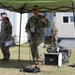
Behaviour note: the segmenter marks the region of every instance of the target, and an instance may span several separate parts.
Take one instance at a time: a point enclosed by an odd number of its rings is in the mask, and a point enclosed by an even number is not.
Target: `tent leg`
[[[74,8],[74,4],[72,0],[72,6],[73,12],[74,24],[74,28],[75,26],[75,19]]]
[[[19,36],[19,46],[18,57],[18,62],[20,59],[20,49],[21,37],[21,28],[22,18],[22,14],[20,14],[20,25]]]

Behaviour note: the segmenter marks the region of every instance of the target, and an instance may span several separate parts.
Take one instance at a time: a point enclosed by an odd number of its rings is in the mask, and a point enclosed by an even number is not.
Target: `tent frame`
[[[9,6],[8,7],[4,5],[0,2],[0,4],[4,10],[5,7],[8,11],[10,7],[11,8],[13,9],[13,10],[20,13],[20,23],[19,36],[19,45],[18,58],[18,62],[20,59],[20,49],[21,37],[21,30],[22,18],[22,13],[24,13],[23,10],[25,10],[25,7],[27,3],[23,3],[25,4],[19,9],[17,9],[13,8],[15,7]],[[71,0],[72,4],[72,6],[73,7],[63,6],[57,8],[51,9],[53,8],[47,8],[43,7],[39,9],[44,9],[42,8],[47,9],[49,10],[43,12],[47,12],[51,11],[56,10],[60,12],[66,12],[72,10],[73,10],[73,14],[74,22],[74,28],[75,26],[75,16],[74,11],[75,7],[74,9],[74,4],[73,0]],[[68,9],[64,11],[65,10],[60,10],[60,8],[68,8]],[[31,10],[28,10],[28,12],[31,12]],[[19,10],[21,11],[19,12],[18,10]],[[40,12],[42,12],[41,10]]]

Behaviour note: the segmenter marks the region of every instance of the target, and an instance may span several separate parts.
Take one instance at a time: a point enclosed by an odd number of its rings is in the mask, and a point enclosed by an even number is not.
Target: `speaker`
[[[62,53],[44,53],[44,58],[43,63],[44,65],[48,65],[61,66],[62,64]]]

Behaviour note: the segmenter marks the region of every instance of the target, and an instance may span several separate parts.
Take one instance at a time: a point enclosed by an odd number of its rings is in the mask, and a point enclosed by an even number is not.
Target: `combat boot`
[[[40,72],[41,70],[41,62],[39,61],[35,63],[35,68],[39,69]]]
[[[0,61],[9,61],[9,59],[8,58],[4,58]]]

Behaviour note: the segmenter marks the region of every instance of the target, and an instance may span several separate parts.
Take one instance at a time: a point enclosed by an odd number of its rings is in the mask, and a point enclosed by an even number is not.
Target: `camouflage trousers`
[[[51,37],[52,48],[53,47],[57,47],[58,43],[58,37],[56,36],[55,36]]]
[[[10,57],[10,55],[9,46],[5,47],[4,44],[1,44],[1,50],[3,54],[4,58],[9,59]]]
[[[42,62],[43,57],[42,50],[44,43],[43,44],[42,40],[38,39],[39,40],[32,39],[31,41],[30,39],[30,44],[32,57],[35,64],[37,64],[38,67],[39,65],[39,68]]]

